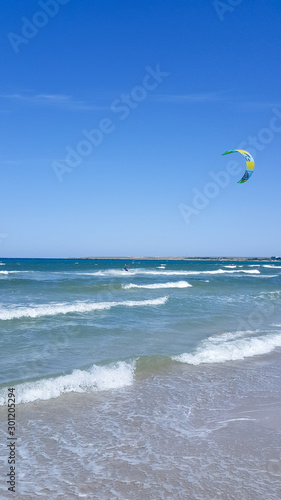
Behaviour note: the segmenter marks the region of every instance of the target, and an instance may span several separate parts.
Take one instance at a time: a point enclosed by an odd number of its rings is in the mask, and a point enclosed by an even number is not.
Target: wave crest
[[[44,316],[54,316],[59,314],[78,313],[85,313],[97,310],[104,310],[119,306],[127,307],[142,306],[153,306],[164,305],[169,298],[166,296],[155,299],[135,301],[105,302],[79,302],[68,304],[64,303],[54,304],[45,304],[38,306],[37,305],[25,307],[20,306],[18,307],[2,310],[0,308],[0,320],[8,320],[17,319],[25,317],[32,318],[36,318]]]
[[[173,360],[193,365],[199,365],[203,363],[221,363],[229,361],[241,360],[247,357],[251,357],[266,354],[272,351],[277,347],[281,347],[281,334],[274,334],[264,337],[240,338],[239,332],[237,332],[237,339],[230,341],[230,337],[224,342],[218,339],[217,342],[213,342],[216,338],[212,337],[202,343],[202,346],[197,349],[194,354],[186,353],[172,357]]]
[[[124,289],[130,289],[134,288],[143,289],[153,289],[174,288],[183,288],[192,287],[192,285],[185,281],[180,281],[176,282],[159,283],[139,285],[132,283],[131,283],[127,285],[122,285],[123,290]]]
[[[118,362],[116,365],[102,366],[94,365],[88,370],[82,370],[76,369],[71,374],[61,376],[54,378],[44,379],[33,382],[27,382],[16,386],[17,403],[26,403],[38,400],[47,400],[59,397],[60,395],[72,392],[81,393],[88,391],[86,390],[98,391],[122,388],[133,384],[134,379],[135,363]],[[0,391],[0,406],[7,405],[7,389]]]

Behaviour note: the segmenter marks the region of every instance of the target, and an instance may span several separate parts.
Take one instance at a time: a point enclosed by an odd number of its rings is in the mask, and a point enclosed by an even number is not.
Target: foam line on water
[[[126,285],[122,285],[123,289],[130,289],[134,288],[143,289],[155,289],[176,288],[183,288],[192,287],[192,285],[185,281],[179,281],[177,282],[157,283],[149,284],[139,285],[132,283]]]
[[[6,270],[2,270],[4,271],[0,271],[0,274],[6,274],[4,275],[12,274],[27,273],[30,271],[16,271],[12,270],[8,271]]]
[[[255,329],[257,330],[240,330],[233,332],[225,332],[209,336],[207,340],[209,342],[216,343],[218,344],[223,342],[237,339],[243,337],[251,335],[255,335],[261,332],[260,331],[259,329]]]
[[[266,275],[252,276],[255,278],[260,278],[264,279],[277,277],[281,275],[276,274],[274,275]]]
[[[77,302],[69,304],[65,303],[36,305],[27,306],[22,306],[4,309],[0,309],[0,320],[8,320],[17,319],[25,317],[32,318],[37,318],[45,316],[54,316],[59,314],[78,313],[85,313],[97,310],[107,310],[113,307],[120,306],[126,307],[145,306],[153,306],[164,305],[169,298],[166,296],[155,299],[134,301],[106,302]]]
[[[163,270],[155,271],[157,270],[137,269],[130,269],[127,273],[119,269],[111,269],[111,270],[87,272],[81,273],[73,273],[77,275],[77,276],[82,275],[108,277],[121,277],[128,278],[131,276],[139,275],[158,276],[176,276],[187,275],[185,276],[199,275],[204,274],[202,275],[232,274],[236,273],[241,274],[241,273],[248,274],[260,274],[260,271],[257,269],[246,270],[242,269],[223,269],[200,271],[176,270],[175,271]]]
[[[16,386],[17,404],[32,402],[38,400],[47,400],[59,397],[60,395],[72,392],[77,393],[82,393],[89,390],[94,391],[100,391],[120,388],[132,385],[134,380],[135,362],[127,363],[121,361],[113,365],[103,366],[94,365],[88,370],[75,369],[70,375],[64,375],[54,378],[43,379],[31,382],[27,382]],[[0,392],[0,406],[7,405],[7,390],[3,388]]]
[[[248,338],[240,338],[232,340],[227,339],[223,342],[214,343],[212,338],[202,342],[202,343],[194,353],[185,353],[172,357],[173,360],[193,365],[199,365],[203,363],[223,363],[229,361],[242,360],[245,358],[266,354],[281,346],[281,334],[270,334],[272,335]]]
[[[8,271],[6,270],[0,271],[0,274],[7,275],[11,274],[30,273],[31,275],[31,279],[36,279],[36,275],[39,274],[40,280],[49,279],[51,276],[56,275],[67,278],[82,278],[86,276],[93,277],[105,277],[109,278],[120,277],[128,279],[133,276],[142,276],[140,275],[149,276],[187,276],[208,275],[231,274],[237,273],[241,275],[242,273],[247,274],[260,274],[260,271],[256,269],[247,270],[243,269],[223,269],[200,271],[176,270],[167,270],[164,268],[158,267],[159,270],[137,269],[129,269],[128,273],[121,269],[112,269],[96,271],[74,272],[76,271],[61,271],[59,272],[55,271],[46,273],[39,271]]]
[[[266,268],[281,269],[281,266],[275,265],[263,265],[262,267]]]

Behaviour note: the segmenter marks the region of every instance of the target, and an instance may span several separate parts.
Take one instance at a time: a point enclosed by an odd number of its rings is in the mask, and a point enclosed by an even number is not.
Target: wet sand
[[[153,375],[137,377],[133,386],[121,389],[84,394],[71,393],[55,399],[19,405],[17,410],[17,434],[19,438],[17,448],[17,499],[30,500],[46,498],[69,499],[86,498],[104,500],[124,499],[149,500],[153,499],[198,500],[276,500],[281,497],[281,427],[280,352],[251,362],[230,363],[218,366],[194,367],[180,365],[168,372],[160,369]],[[9,498],[1,484],[1,499]],[[6,412],[1,408],[1,422]],[[5,432],[5,423],[0,427]]]

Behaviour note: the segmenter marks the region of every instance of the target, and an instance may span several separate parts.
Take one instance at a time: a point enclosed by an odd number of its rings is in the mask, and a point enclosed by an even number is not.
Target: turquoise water
[[[65,392],[107,386],[120,386],[133,383],[134,375],[143,369],[153,371],[154,366],[182,362],[192,365],[245,359],[270,352],[281,346],[281,319],[280,310],[281,286],[281,263],[254,262],[178,261],[128,261],[129,272],[123,271],[124,262],[116,260],[7,260],[3,259],[0,268],[1,303],[0,310],[1,381],[2,386],[30,382],[28,386],[20,385],[20,400],[24,402],[55,397]],[[46,390],[45,381],[52,377],[52,381]],[[32,380],[37,393],[32,396]],[[0,400],[3,405],[4,391]],[[68,376],[65,380],[57,377]]]
[[[129,273],[122,270],[125,262],[114,260],[42,260],[2,259],[0,266],[1,303],[0,308],[0,477],[5,479],[9,470],[7,440],[8,435],[7,410],[8,388],[15,387],[16,409],[16,499],[51,499],[154,500],[274,500],[281,497],[281,308],[281,262],[128,261]],[[0,498],[11,498],[3,480],[0,484]]]

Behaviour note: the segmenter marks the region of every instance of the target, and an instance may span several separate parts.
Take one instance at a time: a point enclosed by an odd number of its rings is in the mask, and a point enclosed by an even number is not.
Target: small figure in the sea
[[[128,271],[128,267],[130,267],[126,264],[125,263],[124,270],[127,271]]]

